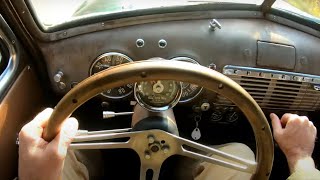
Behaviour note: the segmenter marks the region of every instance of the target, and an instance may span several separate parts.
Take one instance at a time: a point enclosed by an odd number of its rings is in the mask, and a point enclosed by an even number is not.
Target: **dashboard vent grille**
[[[319,110],[320,108],[320,91],[316,90],[317,83],[318,81],[320,85],[320,76],[315,76],[303,74],[286,72],[282,71],[277,71],[255,68],[250,68],[234,66],[225,66],[223,73],[232,79],[243,87],[257,102],[262,108],[273,109],[298,110],[310,111]],[[217,104],[231,105],[232,103],[228,100],[222,96],[218,96]]]

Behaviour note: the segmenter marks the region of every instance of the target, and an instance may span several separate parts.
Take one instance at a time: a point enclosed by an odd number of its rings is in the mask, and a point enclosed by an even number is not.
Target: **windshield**
[[[44,30],[64,23],[82,19],[87,17],[91,17],[103,15],[147,9],[170,7],[186,6],[202,4],[224,3],[260,5],[262,4],[263,0],[54,0],[28,0],[28,1],[36,16],[38,21]],[[320,0],[276,0],[272,7],[273,8],[293,14],[318,23],[320,22]]]
[[[29,0],[29,4],[30,4],[38,20],[44,29],[75,20],[91,16],[95,16],[123,12],[134,11],[144,9],[148,9],[165,7],[180,6],[184,6],[200,4],[215,3],[230,3],[253,4],[260,5],[263,0],[197,0],[54,0]]]
[[[277,0],[273,5],[272,7],[276,9],[278,9],[289,12],[307,19],[318,23],[319,25],[320,21],[320,0]]]

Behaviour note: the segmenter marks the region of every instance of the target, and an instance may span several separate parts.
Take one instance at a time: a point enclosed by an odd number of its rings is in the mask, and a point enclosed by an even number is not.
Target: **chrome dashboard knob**
[[[209,26],[210,30],[215,31],[217,27],[218,28],[221,29],[222,26],[221,25],[216,19],[212,19],[209,23]]]
[[[61,81],[61,80],[63,76],[64,75],[62,71],[58,71],[54,76],[53,78],[56,83],[62,82]]]

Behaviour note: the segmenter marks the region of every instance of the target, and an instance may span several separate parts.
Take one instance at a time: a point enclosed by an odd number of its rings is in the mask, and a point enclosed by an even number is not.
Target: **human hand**
[[[284,153],[287,159],[289,167],[291,173],[301,169],[306,170],[315,168],[314,162],[311,156],[314,149],[317,130],[311,121],[309,121],[308,117],[304,116],[299,116],[295,114],[291,114],[287,113],[282,116],[281,121],[276,114],[272,113],[271,112],[270,116],[272,123],[274,137],[279,146]]]
[[[27,179],[34,180],[56,180],[61,179],[62,171],[64,162],[67,152],[67,150],[72,140],[77,133],[78,125],[78,121],[74,118],[70,118],[65,121],[62,125],[60,133],[50,142],[45,141],[42,137],[42,133],[53,110],[54,109],[48,108],[39,114],[30,122],[24,126],[21,130],[19,134],[19,179],[23,180]]]

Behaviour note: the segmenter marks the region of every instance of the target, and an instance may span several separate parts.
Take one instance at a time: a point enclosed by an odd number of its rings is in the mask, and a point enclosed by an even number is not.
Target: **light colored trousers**
[[[197,174],[196,172],[194,180],[214,180],[212,179],[219,180],[249,180],[252,175],[250,174],[234,170],[220,166],[203,162],[197,165],[197,169],[201,169]],[[86,167],[82,162],[84,161],[89,162],[87,158],[91,157],[84,157],[78,152],[73,151],[69,151],[65,161],[62,180],[89,180],[89,172],[94,171],[94,168]],[[219,146],[215,146],[215,148],[221,151],[249,160],[255,160],[255,156],[251,149],[247,146],[243,144],[239,143],[229,143]],[[212,157],[219,159],[224,159],[220,157],[217,157],[213,155]],[[90,166],[90,163],[84,163],[88,166]]]

